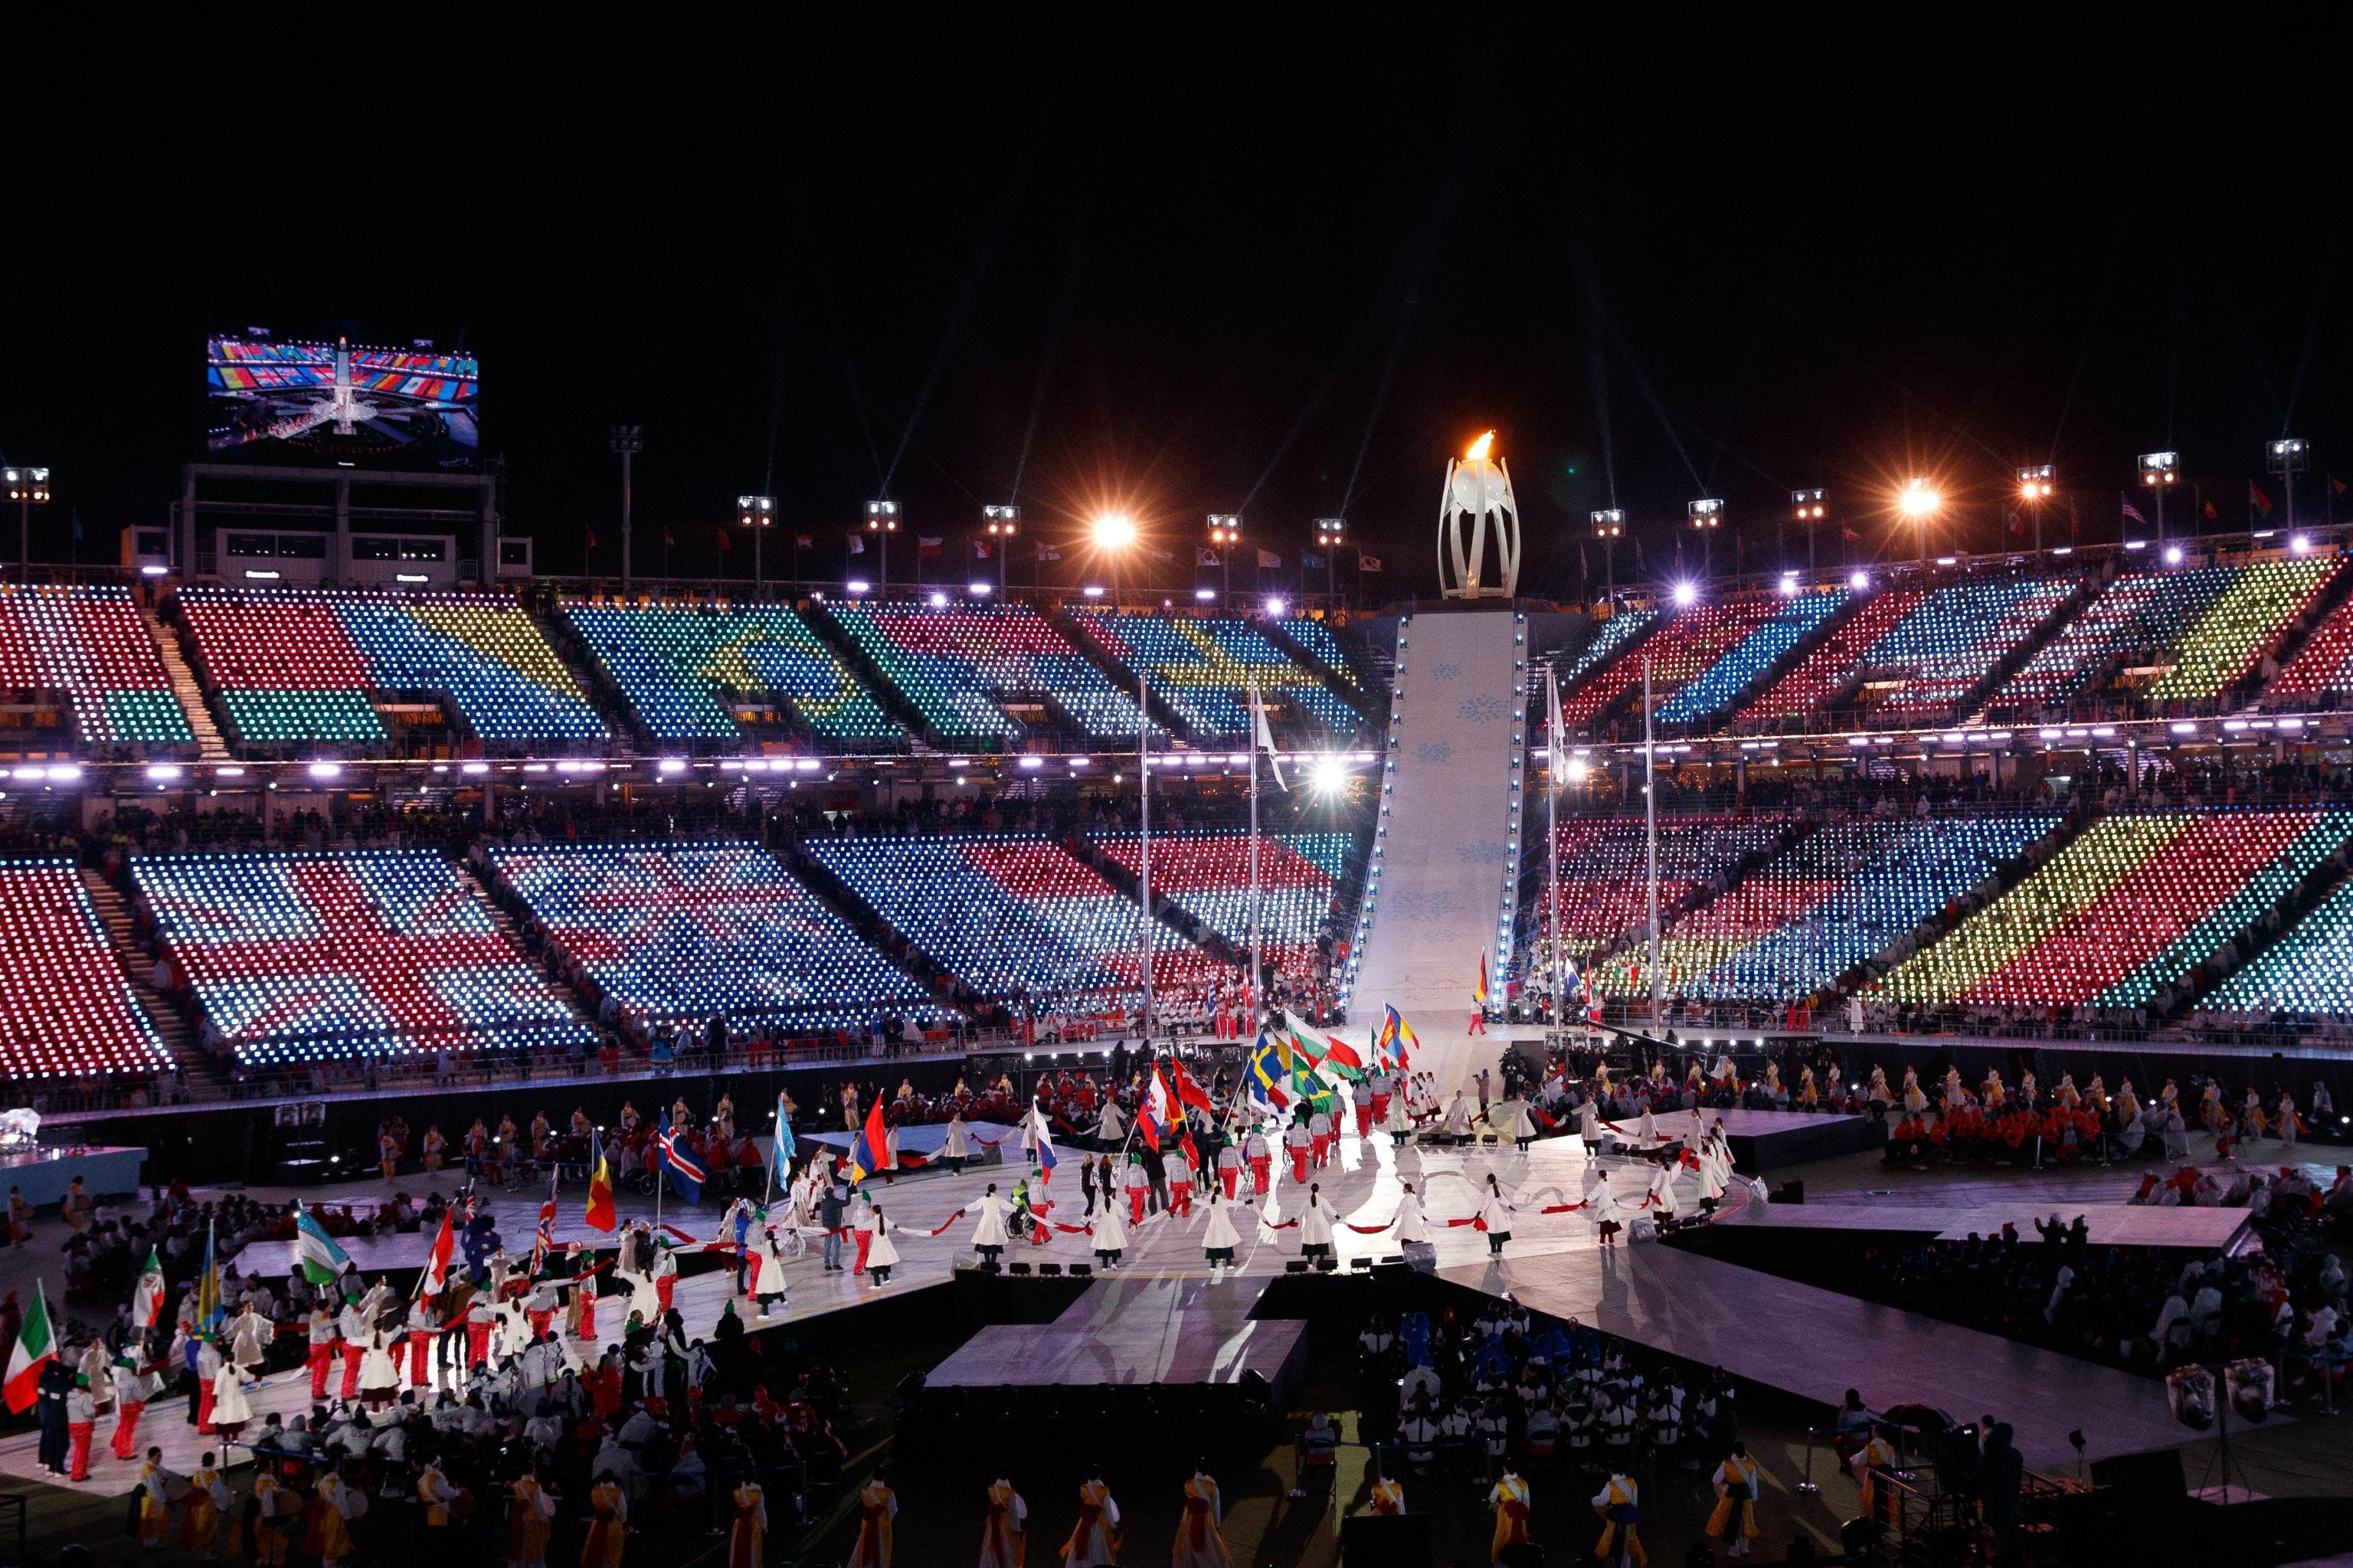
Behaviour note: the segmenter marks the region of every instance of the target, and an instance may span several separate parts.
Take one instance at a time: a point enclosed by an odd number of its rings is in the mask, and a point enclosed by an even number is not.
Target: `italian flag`
[[[323,1229],[307,1210],[298,1210],[297,1229],[298,1252],[305,1277],[314,1285],[332,1285],[351,1266],[348,1255]]]
[[[151,1253],[134,1289],[131,1304],[132,1323],[134,1328],[143,1329],[151,1327],[158,1320],[163,1307],[165,1287],[164,1275],[157,1251],[151,1246]]]
[[[5,1386],[5,1401],[10,1413],[22,1414],[36,1404],[41,1366],[58,1359],[43,1291],[37,1281],[36,1299],[25,1319],[8,1363]]]

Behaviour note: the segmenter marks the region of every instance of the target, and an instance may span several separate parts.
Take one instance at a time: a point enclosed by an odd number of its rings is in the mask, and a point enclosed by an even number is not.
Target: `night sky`
[[[67,40],[9,95],[11,370],[0,393],[0,453],[58,470],[35,553],[63,557],[75,512],[98,556],[125,523],[159,523],[200,440],[203,336],[259,323],[280,335],[461,342],[481,359],[486,451],[504,460],[509,529],[535,535],[543,571],[617,567],[616,420],[641,423],[639,571],[654,569],[667,524],[679,574],[711,572],[737,493],[771,487],[815,574],[842,570],[842,537],[878,493],[903,503],[907,533],[945,535],[949,575],[985,502],[1018,497],[1036,536],[1064,537],[1105,504],[1132,509],[1187,585],[1205,512],[1234,510],[1292,567],[1312,517],[1345,511],[1390,597],[1435,588],[1431,529],[1445,456],[1494,426],[1530,528],[1525,590],[1574,593],[1588,510],[1618,500],[1662,570],[1690,498],[1724,495],[1752,567],[1767,565],[1791,487],[1823,483],[1868,557],[1889,550],[1891,488],[1926,472],[1954,496],[1962,545],[1998,548],[2001,493],[2016,463],[2055,460],[2086,540],[2114,538],[2136,451],[2174,446],[2225,528],[2243,528],[2262,441],[2288,430],[2314,445],[2299,503],[2320,516],[2330,468],[2353,480],[2344,17],[2185,29],[2154,12],[2147,37],[2091,22],[1916,10],[1880,32],[1790,32],[1788,7],[1734,22],[1714,7],[1521,31],[1535,12],[1292,9],[1161,31],[1046,25],[1002,6],[944,26],[819,30],[799,21],[681,37],[635,13],[623,37],[585,9],[500,37],[451,12],[428,34],[367,33],[306,53],[208,31],[129,47],[114,31]]]

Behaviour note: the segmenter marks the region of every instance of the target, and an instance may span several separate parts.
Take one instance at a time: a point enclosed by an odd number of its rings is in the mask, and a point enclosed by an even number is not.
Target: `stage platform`
[[[39,1208],[58,1204],[65,1198],[73,1179],[79,1175],[90,1194],[104,1197],[137,1194],[147,1150],[142,1147],[44,1145],[35,1150],[0,1155],[0,1188],[16,1187],[27,1202]]]
[[[2056,1214],[2063,1224],[2084,1217],[2091,1245],[2178,1247],[2205,1252],[2232,1250],[2247,1237],[2250,1221],[2246,1208],[2168,1208],[2125,1203],[1938,1202],[1916,1199],[1794,1204],[1751,1204],[1743,1211],[1741,1222],[1752,1227],[1853,1232],[1903,1232],[1948,1242],[1997,1234],[2006,1224],[2014,1225],[2022,1243],[2042,1245],[2034,1226]]]
[[[2176,1446],[2193,1436],[2170,1417],[2164,1383],[1915,1314],[1874,1305],[1669,1246],[1644,1245],[1506,1258],[1499,1265],[1442,1266],[1440,1278],[1488,1295],[1509,1295],[1534,1310],[1578,1320],[1610,1334],[1820,1404],[1828,1414],[1852,1386],[1875,1411],[1917,1402],[1965,1421],[1986,1412],[2010,1423],[2029,1467],[2072,1470],[2076,1456],[2067,1434],[2081,1429],[2090,1460]],[[1832,1461],[1826,1453],[1816,1457],[1825,1474]]]
[[[1703,1112],[1711,1123],[1721,1118],[1737,1171],[1758,1175],[1879,1146],[1884,1141],[1883,1128],[1862,1116],[1735,1108]],[[1691,1121],[1687,1111],[1659,1120],[1660,1130],[1682,1136]]]
[[[1036,1388],[1060,1385],[1234,1385],[1253,1373],[1287,1393],[1303,1372],[1306,1324],[1296,1320],[1259,1320],[1250,1317],[1269,1281],[1269,1277],[1214,1280],[1171,1277],[1099,1280],[1051,1323],[995,1325],[983,1329],[926,1377],[927,1388]]]
[[[973,1167],[1003,1163],[1021,1159],[1018,1128],[984,1121],[966,1124],[972,1153],[966,1163]],[[937,1157],[945,1144],[946,1124],[924,1124],[900,1128],[898,1147],[902,1156],[915,1155],[928,1161]],[[818,1144],[847,1157],[856,1136],[845,1129],[810,1134],[802,1142]]]

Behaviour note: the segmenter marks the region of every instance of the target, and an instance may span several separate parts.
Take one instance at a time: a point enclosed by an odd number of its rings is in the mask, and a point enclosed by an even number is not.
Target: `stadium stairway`
[[[1134,695],[1139,687],[1133,673],[1094,641],[1080,620],[1059,603],[1042,607],[1040,612],[1088,661],[1095,665],[1116,688]],[[1189,727],[1147,680],[1141,686],[1145,712],[1166,735],[1190,741],[1193,737]],[[1313,659],[1304,662],[1310,671],[1320,667]]]
[[[2284,672],[2314,634],[2353,593],[2353,571],[2339,570],[2332,574],[2320,594],[2269,652],[2275,672]],[[2276,674],[2268,679],[2262,675],[2260,659],[2256,669],[2235,688],[2232,706],[2248,712],[2264,705]],[[2281,705],[2291,707],[2301,705],[2290,699]]]
[[[1378,1023],[1385,1004],[1397,1007],[1423,1042],[1419,1066],[1435,1074],[1442,1093],[1462,1081],[1486,1042],[1465,1036],[1482,959],[1498,998],[1507,971],[1519,874],[1525,737],[1526,622],[1506,607],[1472,607],[1411,614],[1402,622],[1373,855],[1344,995],[1356,1030]]]
[[[160,655],[174,695],[197,741],[199,761],[207,764],[233,761],[232,754],[212,714],[201,684],[187,662],[175,628],[162,621],[150,599],[143,596],[139,599],[138,612]]]
[[[949,983],[955,980],[955,973],[917,946],[827,867],[803,851],[796,839],[781,838],[770,846],[790,873],[880,951],[893,965],[917,981],[924,993],[947,1004]]]
[[[536,602],[525,600],[530,616],[581,683],[580,688],[607,726],[616,756],[656,757],[663,750],[630,701],[613,680],[601,661],[578,634],[553,599]]]
[[[884,712],[913,738],[913,750],[954,753],[966,748],[943,737],[931,725],[918,707],[888,678],[853,635],[836,620],[829,608],[815,608],[803,611],[805,620],[818,639],[833,652],[858,683],[872,695]]]
[[[595,1027],[598,1026],[595,1009],[567,980],[557,967],[549,962],[543,947],[538,955],[532,955],[521,930],[507,906],[469,863],[460,860],[450,863],[455,875],[489,916],[497,930],[532,967],[543,973],[551,990],[578,1019]]]
[[[1217,958],[1219,962],[1246,971],[1248,955],[1192,917],[1164,895],[1155,895],[1155,916],[1161,924]],[[1126,898],[1141,903],[1141,878],[1083,833],[1066,842],[1076,858],[1097,873],[1111,886]]]
[[[219,1079],[181,1012],[155,990],[151,982],[153,961],[141,948],[131,912],[121,892],[93,869],[82,867],[78,874],[105,932],[108,944],[136,1000],[163,1039],[174,1060],[183,1065],[192,1082],[209,1083]]]

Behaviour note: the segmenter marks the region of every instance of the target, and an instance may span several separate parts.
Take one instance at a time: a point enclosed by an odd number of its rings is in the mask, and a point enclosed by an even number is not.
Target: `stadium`
[[[287,284],[283,333],[218,313],[271,291],[215,271],[164,425],[92,439],[0,398],[0,453],[70,440],[58,468],[0,463],[0,799],[1,1568],[126,1555],[311,1568],[430,1551],[522,1567],[919,1565],[1175,1564],[2319,1563],[2353,1548],[2353,514],[2318,291],[2284,396],[2177,322],[2160,450],[2114,443],[2153,424],[2089,325],[2076,363],[1978,354],[1755,408],[1685,334],[1716,287],[1795,388],[1822,318],[1860,363],[1958,261],[1908,261],[1845,306],[1767,259],[1576,260],[1576,289],[1504,266],[1488,300],[1439,257],[1492,180],[1394,149],[1338,161],[1361,195],[1406,167],[1441,193],[1435,216],[1377,208],[1403,260],[1345,332],[1303,302],[1330,259],[1285,173],[1220,132],[1204,167],[1098,102],[1072,113],[1152,162],[1195,218],[1268,213],[1283,261],[1195,291],[1157,217],[1030,145],[1001,211],[946,129],[849,154],[809,211],[715,241],[656,196],[681,238],[634,280],[570,247],[533,301],[474,274],[455,299],[413,285],[427,228],[368,269],[369,323]],[[783,235],[771,371],[722,331]],[[984,238],[881,245],[901,175]],[[2073,239],[2020,260],[2014,291],[2081,283]],[[1271,421],[1260,351],[1318,366]],[[485,257],[537,257],[529,223],[502,213]],[[1193,341],[1246,344],[1248,372],[1187,366]],[[677,178],[723,198],[759,176],[707,164]],[[847,212],[872,268],[820,253]],[[2244,324],[2182,286],[2177,317]]]

